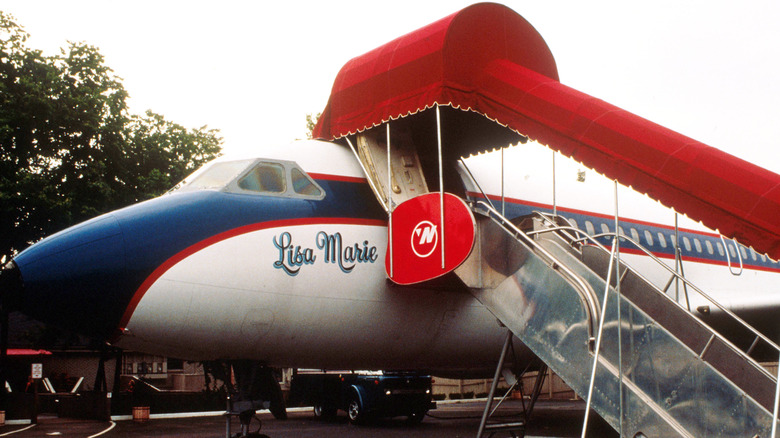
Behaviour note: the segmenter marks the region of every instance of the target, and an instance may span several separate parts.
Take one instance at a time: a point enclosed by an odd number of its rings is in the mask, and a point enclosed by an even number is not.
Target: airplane
[[[780,339],[772,318],[780,304],[776,283],[778,241],[758,210],[744,217],[719,207],[707,208],[695,186],[684,194],[659,172],[642,176],[627,164],[611,167],[597,160],[604,152],[564,148],[554,121],[534,120],[523,125],[533,114],[506,121],[473,105],[466,110],[458,102],[410,102],[385,76],[380,91],[403,96],[388,105],[381,95],[359,94],[382,102],[364,104],[378,111],[368,123],[348,124],[360,105],[355,77],[382,64],[389,73],[427,58],[385,57],[395,42],[350,61],[344,68],[312,139],[264,149],[256,158],[213,161],[160,197],[114,211],[49,236],[16,255],[2,270],[3,303],[36,319],[107,341],[118,348],[192,360],[226,360],[266,368],[423,370],[441,376],[492,376],[498,353],[506,346],[507,324],[464,280],[461,266],[475,256],[475,205],[489,205],[511,219],[540,213],[561,215],[570,229],[596,237],[591,244],[615,246],[616,215],[621,238],[620,257],[700,319],[730,328],[725,316],[731,311],[756,325],[770,343]],[[543,40],[523,18],[504,6],[478,3],[398,40],[449,38],[464,44],[490,43],[496,21],[512,24],[501,43],[519,38],[539,50],[517,49],[534,72],[496,59],[483,60],[489,75],[459,64],[456,72],[509,92],[504,86],[490,83],[513,73],[531,81],[546,77],[558,84],[555,64]],[[670,271],[679,271],[723,304],[721,308],[687,286],[671,288]],[[513,365],[519,369],[538,360],[538,353],[514,339]],[[779,182],[777,175],[727,156],[739,163],[744,173]],[[446,266],[444,245],[466,234],[472,232],[457,256],[446,255]],[[441,249],[442,267],[416,269],[416,263]],[[534,138],[557,150],[559,174],[551,185],[549,166],[552,152]],[[615,179],[650,194],[690,219],[627,187],[612,189]],[[447,212],[466,211],[456,224],[437,219],[446,206]],[[608,135],[627,124],[646,122],[629,117],[608,126]],[[498,154],[515,155],[506,179]],[[251,386],[249,371],[236,373],[241,387]],[[408,242],[415,257],[392,254]],[[677,140],[660,126],[647,124],[642,127]],[[427,84],[413,82],[411,86],[430,91]],[[412,220],[400,213],[409,204]],[[555,88],[548,99],[569,90]],[[717,225],[718,233],[697,221]],[[511,145],[506,151],[478,154]],[[650,255],[663,261],[666,267],[655,264]]]

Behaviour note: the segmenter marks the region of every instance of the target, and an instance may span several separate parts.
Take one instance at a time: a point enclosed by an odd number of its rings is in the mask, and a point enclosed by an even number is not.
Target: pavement
[[[440,403],[438,408],[430,412],[421,424],[411,425],[403,418],[383,419],[364,426],[351,425],[342,411],[335,420],[325,422],[315,418],[310,408],[289,409],[287,421],[276,420],[268,411],[259,413],[258,417],[262,425],[261,432],[272,438],[313,437],[324,438],[376,438],[380,437],[439,438],[475,437],[485,402],[472,400],[456,403]],[[217,414],[179,418],[151,414],[151,420],[142,423],[129,420],[103,422],[40,416],[36,425],[24,424],[8,424],[0,427],[0,437],[8,436],[15,438],[50,437],[54,436],[91,438],[140,437],[202,437],[219,438],[227,436],[225,418]],[[526,437],[580,437],[584,412],[584,402],[580,401],[538,401],[533,417],[527,426]],[[617,433],[593,413],[588,424],[588,437],[618,437]],[[496,413],[498,419],[509,420],[521,409],[520,402],[513,400],[504,404]],[[231,429],[234,434],[240,429],[237,420],[233,420]],[[251,424],[251,431],[256,431],[260,423],[256,421]],[[506,433],[495,436],[510,436]]]

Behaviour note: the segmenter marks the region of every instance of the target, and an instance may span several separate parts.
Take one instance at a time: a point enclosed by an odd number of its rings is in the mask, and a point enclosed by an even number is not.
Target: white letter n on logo
[[[420,236],[419,245],[430,244],[436,236],[436,225],[420,229],[420,227],[414,231]]]
[[[411,240],[412,251],[420,258],[425,258],[432,254],[436,247],[438,242],[437,226],[428,221],[422,221],[417,224],[412,233]]]

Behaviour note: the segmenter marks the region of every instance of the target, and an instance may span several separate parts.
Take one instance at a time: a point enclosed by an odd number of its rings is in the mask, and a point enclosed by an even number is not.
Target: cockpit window
[[[317,186],[311,179],[297,168],[293,168],[291,172],[292,182],[295,193],[318,197],[322,195],[322,191]]]
[[[258,192],[280,193],[284,193],[286,189],[286,181],[284,167],[278,164],[266,163],[261,163],[256,166],[248,173],[239,180],[238,185],[241,189]]]
[[[257,159],[216,162],[203,168],[180,183],[169,192],[205,190],[218,190],[230,193],[249,195],[259,195],[316,200],[325,198],[325,191],[293,161]]]
[[[239,175],[253,160],[239,160],[235,161],[218,162],[213,164],[207,169],[197,176],[191,181],[185,184],[188,190],[211,189],[222,188]]]

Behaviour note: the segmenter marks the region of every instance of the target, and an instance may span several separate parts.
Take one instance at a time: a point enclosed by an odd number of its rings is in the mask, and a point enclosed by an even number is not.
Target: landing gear
[[[287,418],[286,408],[282,394],[281,388],[274,374],[272,369],[259,362],[246,360],[231,362],[237,386],[235,397],[229,396],[228,402],[226,433],[226,438],[269,438],[259,432],[262,424],[255,412],[259,409],[269,409],[276,419],[283,420]],[[231,416],[237,416],[241,425],[241,432],[232,436],[230,429]],[[258,424],[257,432],[249,432],[252,420],[256,420]]]
[[[505,374],[505,381],[511,385],[507,392],[493,409],[493,402],[499,379],[503,371],[507,355],[511,351],[514,357],[513,336],[512,331],[507,331],[505,342],[494,377],[480,424],[477,437],[482,438],[486,432],[490,438],[497,432],[507,432],[513,437],[524,437],[526,424],[532,414],[536,400],[540,395],[547,368],[546,364],[540,364],[536,380],[530,398],[530,405],[525,405],[525,397],[522,393],[522,386],[514,373]],[[521,392],[521,398],[523,406],[523,411],[519,418],[512,420],[505,420],[500,423],[488,423],[489,418],[507,397],[517,386]],[[518,374],[522,376],[526,371]]]

